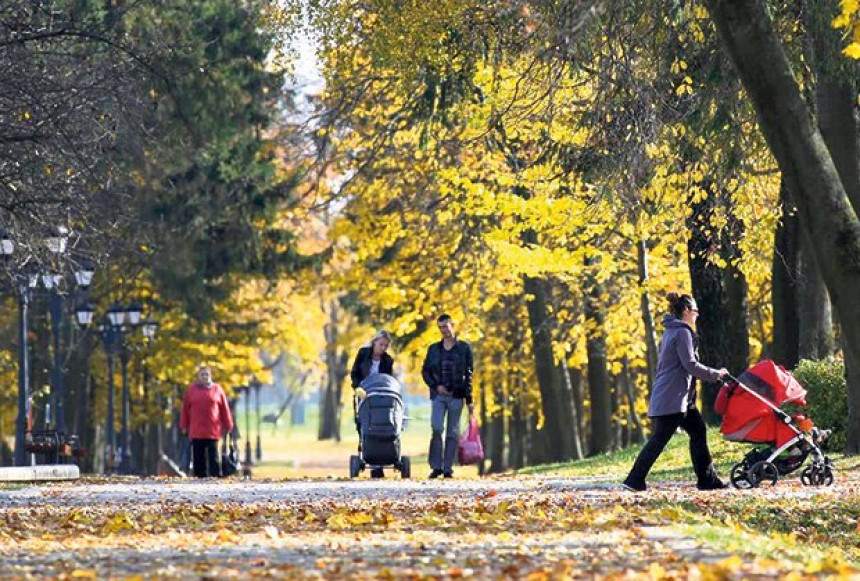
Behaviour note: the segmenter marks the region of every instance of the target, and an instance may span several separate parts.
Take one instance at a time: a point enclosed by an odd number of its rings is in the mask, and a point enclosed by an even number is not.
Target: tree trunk
[[[326,364],[326,374],[321,409],[320,423],[318,435],[319,440],[333,439],[339,442],[341,438],[342,393],[344,381],[347,374],[348,355],[338,344],[341,323],[339,307],[336,300],[329,301],[328,312],[329,320],[324,329],[324,334],[326,342],[325,358]]]
[[[799,336],[798,354],[800,359],[819,360],[832,355],[834,351],[834,342],[831,305],[829,296],[826,287],[815,262],[814,253],[801,241],[799,261],[798,295],[797,300],[798,304]]]
[[[572,419],[570,426],[573,442],[573,459],[579,460],[585,458],[583,443],[583,436],[580,421],[580,414],[575,402],[574,391],[574,386],[571,380],[571,372],[567,364],[566,360],[563,359],[561,363],[562,369],[562,376],[568,396],[571,409]]]
[[[611,387],[608,373],[606,344],[604,332],[604,316],[601,306],[602,287],[593,279],[588,282],[590,286],[585,298],[585,316],[588,335],[586,342],[588,364],[587,369],[590,401],[591,421],[589,456],[609,451],[612,445],[612,418],[613,412]],[[591,259],[587,259],[586,266],[594,266],[595,262]]]
[[[688,257],[693,295],[699,303],[700,313],[696,328],[700,336],[699,347],[700,360],[706,365],[713,367],[725,367],[738,375],[747,367],[749,358],[749,336],[747,316],[746,285],[745,277],[733,262],[738,252],[736,244],[740,224],[735,221],[722,232],[715,234],[712,219],[717,203],[712,185],[706,183],[701,185],[708,193],[707,198],[693,205],[693,212],[688,221],[690,236],[688,244]],[[700,384],[702,414],[706,422],[713,425],[719,423],[720,419],[713,409],[717,388],[710,384]],[[728,263],[725,268],[718,267],[709,257],[716,252]]]
[[[490,418],[487,420],[486,408],[483,402],[481,411],[482,417],[482,428],[485,428],[487,447],[487,457],[489,461],[488,473],[498,473],[505,470],[504,453],[505,420],[506,408],[502,382],[498,382],[494,388],[494,395],[496,403],[498,407]]]
[[[647,290],[647,281],[649,280],[647,248],[644,239],[640,238],[637,242],[637,265],[638,281],[640,292],[640,305],[645,331],[646,359],[647,365],[646,370],[647,374],[648,396],[655,380],[658,358],[658,349],[655,330],[655,325],[650,305],[650,296]]]
[[[584,443],[588,425],[586,421],[586,414],[584,402],[583,387],[583,375],[581,369],[567,367],[568,385],[570,386],[572,403],[573,407],[574,421],[576,425],[576,431],[579,435],[580,441],[578,445],[583,452],[584,457],[585,446]]]
[[[860,362],[860,303],[855,296],[860,285],[860,225],[823,138],[813,123],[779,39],[775,32],[763,0],[705,0],[721,37],[759,114],[761,128],[795,197],[801,225],[807,240],[814,249],[817,262],[841,323],[846,361]],[[848,373],[849,427],[847,449],[850,453],[860,453],[860,377]]]
[[[513,394],[511,416],[508,426],[508,439],[509,443],[508,452],[508,464],[510,468],[515,469],[523,468],[525,460],[526,438],[526,416],[522,401],[522,387],[518,372],[517,377],[513,377],[513,372],[508,374],[509,380],[509,393]]]
[[[818,126],[846,193],[856,213],[860,212],[860,123],[855,106],[858,88],[857,69],[855,64],[841,54],[843,39],[841,31],[834,29],[831,23],[839,10],[836,2],[829,0],[809,0],[804,14],[811,37],[812,51],[810,60],[816,76],[814,95]]]
[[[645,438],[644,431],[641,421],[635,407],[635,403],[637,398],[635,383],[628,359],[625,355],[623,369],[623,380],[627,402],[629,407],[628,419],[631,429],[631,443],[639,443],[644,442]]]
[[[775,232],[772,271],[773,339],[770,351],[771,358],[777,363],[791,369],[795,367],[799,360],[799,311],[797,298],[799,274],[799,257],[801,240],[797,216],[786,181],[782,179],[780,190],[780,198],[782,209],[782,219]]]
[[[549,281],[528,277],[524,277],[524,293],[531,298],[526,301],[531,331],[536,376],[539,385],[544,421],[541,437],[542,447],[541,460],[558,462],[571,459],[573,455],[573,447],[572,434],[569,428],[573,420],[569,401],[560,372],[560,367],[556,362],[550,330],[550,316],[548,306],[550,294]]]

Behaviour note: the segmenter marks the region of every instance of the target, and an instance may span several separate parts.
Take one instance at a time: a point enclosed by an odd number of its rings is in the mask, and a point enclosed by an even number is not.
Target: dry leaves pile
[[[531,485],[512,487],[505,481],[488,480],[463,486],[461,482],[417,485],[391,481],[377,491],[367,488],[358,496],[351,482],[302,483],[302,493],[290,494],[296,483],[259,483],[250,495],[250,485],[233,481],[206,484],[218,494],[196,500],[182,484],[146,483],[147,491],[164,487],[157,497],[140,495],[132,485],[111,496],[88,496],[86,490],[111,491],[111,483],[45,488],[31,499],[9,501],[0,493],[0,578],[195,578],[298,577],[332,579],[377,577],[394,579],[457,578],[565,579],[579,577],[641,579],[729,579],[762,575],[793,578],[860,575],[850,564],[858,562],[858,486],[852,481],[826,491],[802,490],[786,482],[771,491],[700,493],[687,488],[669,487],[638,495],[611,488],[584,488],[534,480]],[[698,531],[716,539],[722,534],[737,543],[705,546],[691,538]],[[774,545],[768,557],[750,553],[751,544]]]

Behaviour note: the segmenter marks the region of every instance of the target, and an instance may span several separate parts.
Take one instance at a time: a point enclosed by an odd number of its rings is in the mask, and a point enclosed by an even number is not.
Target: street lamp
[[[91,303],[87,302],[78,305],[75,309],[75,314],[76,320],[79,326],[84,329],[91,325],[94,315],[94,309]]]
[[[51,269],[43,270],[31,261],[29,256],[24,259],[15,276],[15,287],[18,295],[19,317],[19,367],[18,390],[18,411],[16,425],[15,464],[22,467],[26,461],[26,452],[24,443],[27,427],[29,388],[29,357],[27,339],[28,332],[27,321],[31,294],[41,283],[50,293],[50,314],[53,336],[53,358],[50,382],[51,386],[50,407],[56,413],[56,433],[65,433],[64,409],[63,407],[65,394],[61,367],[62,359],[60,352],[60,329],[62,313],[62,296],[59,289],[63,278],[59,270],[61,256],[65,253],[68,241],[68,229],[60,225],[52,231],[44,238],[44,245],[53,256]],[[0,254],[5,262],[9,262],[16,250],[16,244],[5,229],[0,229]]]
[[[9,235],[5,229],[0,229],[0,254],[5,258],[11,256],[14,252],[15,246],[14,242]]]
[[[130,392],[128,378],[128,363],[130,354],[126,338],[129,333],[140,327],[146,339],[152,339],[157,331],[159,324],[151,319],[141,322],[142,308],[136,301],[127,306],[115,303],[108,309],[105,316],[106,322],[97,329],[102,336],[107,355],[108,369],[108,403],[106,433],[105,466],[107,471],[113,467],[114,452],[116,448],[116,440],[114,424],[114,355],[119,354],[121,366],[122,379],[121,444],[120,473],[131,474]],[[85,327],[93,320],[93,309],[89,304],[79,306],[75,313],[80,326]]]
[[[19,349],[18,382],[18,406],[16,422],[14,457],[14,465],[24,467],[26,458],[24,443],[27,426],[27,402],[29,395],[29,367],[27,341],[27,313],[29,305],[29,290],[25,278],[19,273],[16,277],[15,284],[17,291],[19,319],[18,330]],[[0,231],[0,249],[4,262],[8,262],[15,251],[15,244],[5,229]]]
[[[151,340],[155,337],[159,327],[159,324],[151,318],[147,318],[146,320],[141,323],[141,327],[142,333],[146,339]]]

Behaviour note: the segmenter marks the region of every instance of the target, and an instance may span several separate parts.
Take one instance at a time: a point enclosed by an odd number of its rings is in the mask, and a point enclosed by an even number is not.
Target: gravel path
[[[0,493],[0,539],[0,579],[136,578],[201,579],[266,577],[279,578],[526,578],[658,578],[662,575],[702,576],[701,567],[720,567],[726,556],[668,528],[632,516],[642,496],[622,491],[617,484],[599,480],[521,477],[477,480],[386,480],[218,481],[121,479],[29,486]],[[666,484],[653,494],[696,494],[689,486]],[[743,562],[734,562],[734,572],[741,578],[753,573]],[[812,494],[805,489],[760,494]],[[718,494],[743,494],[734,490]]]

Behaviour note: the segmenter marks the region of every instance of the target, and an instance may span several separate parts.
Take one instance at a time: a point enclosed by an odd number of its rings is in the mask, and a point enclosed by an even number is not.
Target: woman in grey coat
[[[645,480],[651,468],[679,427],[683,428],[690,436],[690,454],[699,489],[706,490],[720,489],[727,487],[718,477],[714,469],[706,437],[706,428],[700,412],[696,407],[695,379],[716,382],[729,373],[725,368],[715,369],[702,365],[698,360],[696,348],[698,339],[694,329],[699,312],[695,300],[689,295],[672,292],[667,295],[671,312],[663,320],[665,330],[661,343],[656,377],[649,404],[648,415],[652,422],[652,434],[640,453],[623,485],[630,490],[643,491],[647,488]]]

